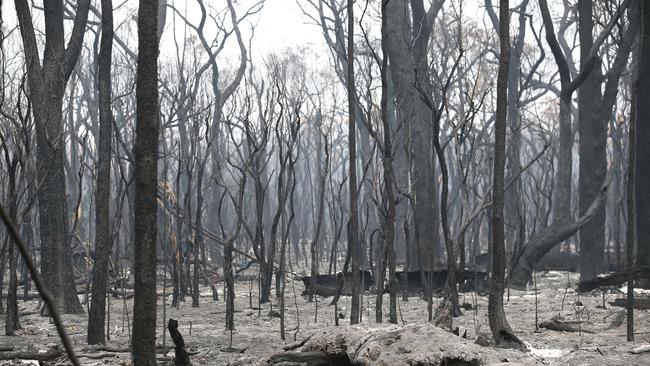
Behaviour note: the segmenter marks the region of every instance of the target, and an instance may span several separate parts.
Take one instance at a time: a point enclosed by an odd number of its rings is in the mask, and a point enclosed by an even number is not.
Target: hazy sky
[[[266,0],[262,12],[249,19],[256,24],[255,36],[253,40],[254,54],[262,55],[274,50],[280,50],[288,46],[301,45],[310,45],[323,48],[323,38],[317,26],[305,24],[307,19],[294,0]],[[187,6],[188,18],[198,20],[199,9],[195,0],[168,0],[181,10]],[[15,25],[15,10],[13,1],[5,1],[1,3],[5,27],[11,27]],[[253,0],[233,0],[239,16],[252,4],[258,2]],[[223,9],[227,6],[225,0],[205,0],[205,3],[217,9]],[[172,11],[168,10],[167,17],[166,32],[170,32],[172,23],[170,17],[174,15]],[[137,11],[137,3],[132,0],[128,0],[131,4],[127,5],[129,9]],[[242,26],[242,31],[247,33],[251,23]],[[123,3],[119,0],[114,0],[114,7]],[[42,13],[37,11],[32,14],[42,18]],[[236,41],[233,36],[231,42],[236,48]],[[40,7],[43,0],[34,2]],[[211,39],[213,35],[207,34],[207,38]],[[179,21],[176,26],[180,26]]]
[[[311,24],[305,24],[307,19],[297,5],[295,0],[266,0],[265,6],[260,17],[256,32],[256,44],[261,47],[267,49],[280,49],[287,45],[308,44],[316,45],[320,46],[323,42],[323,38],[318,27]]]

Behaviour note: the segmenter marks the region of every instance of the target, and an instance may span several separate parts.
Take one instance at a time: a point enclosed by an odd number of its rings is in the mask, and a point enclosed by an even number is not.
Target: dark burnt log
[[[555,331],[570,332],[594,333],[593,331],[586,329],[580,327],[576,321],[565,321],[554,316],[550,321],[542,321],[539,325],[539,327]]]
[[[464,292],[471,292],[475,290],[482,294],[487,293],[488,284],[486,272],[478,272],[466,270],[456,270],[456,280],[459,285],[459,291]],[[414,295],[423,293],[426,282],[426,278],[430,275],[425,271],[423,279],[419,271],[411,271],[406,273],[407,292]],[[444,291],[447,283],[447,269],[431,272],[432,290],[438,292]],[[405,273],[401,271],[396,273],[396,278],[401,286],[404,282]]]
[[[635,298],[633,304],[633,308],[639,310],[650,310],[650,298]],[[626,307],[627,305],[627,298],[618,298],[613,301],[614,302],[609,302],[610,305],[620,307]]]
[[[275,354],[270,357],[269,364],[271,365],[285,363],[295,363],[311,365],[328,366],[337,366],[352,365],[347,355],[331,355],[325,352],[319,351],[313,351],[309,352],[283,352]]]
[[[587,292],[605,287],[621,287],[627,280],[627,273],[624,269],[622,272],[617,272],[604,275],[588,280],[582,281],[578,284],[577,292],[582,293]],[[635,280],[650,280],[650,268],[642,268],[634,271]]]
[[[344,280],[344,286],[341,294],[347,296],[351,296],[351,273],[347,273],[345,277],[340,272],[336,275],[319,274],[317,278],[317,285],[314,293],[319,296],[326,297],[335,296],[337,288],[337,277]],[[456,274],[456,278],[460,292],[470,292],[476,290],[481,294],[487,293],[488,284],[486,272],[476,272],[467,270],[463,271],[458,270]],[[399,285],[403,287],[405,276],[407,286],[406,292],[412,295],[417,295],[423,293],[426,282],[426,277],[430,275],[425,271],[423,279],[419,271],[410,271],[405,273],[402,271],[397,271],[396,276]],[[433,290],[439,292],[445,289],[447,278],[447,269],[439,270],[431,273]],[[364,286],[363,291],[371,290],[374,280],[369,271],[362,272]],[[304,296],[309,296],[311,289],[311,276],[306,276],[301,278],[305,288],[302,294]]]
[[[0,360],[14,360],[18,359],[25,360],[48,361],[55,359],[64,355],[62,350],[55,349],[44,352],[29,352],[25,351],[11,352],[0,352]]]
[[[352,292],[351,288],[352,280],[352,273],[347,271],[344,275],[341,271],[335,275],[319,274],[317,277],[317,282],[314,294],[324,297],[334,296],[337,291],[337,281],[343,280],[343,287],[341,293],[344,296],[351,296]],[[366,291],[370,290],[371,286],[374,282],[370,271],[359,271],[362,279],[363,286],[362,290]],[[301,296],[309,296],[311,289],[311,276],[306,276],[301,278],[305,288]]]

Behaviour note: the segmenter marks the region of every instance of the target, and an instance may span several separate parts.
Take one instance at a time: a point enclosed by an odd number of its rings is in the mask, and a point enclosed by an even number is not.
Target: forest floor
[[[547,321],[560,314],[567,321],[579,320],[573,306],[578,299],[586,306],[580,316],[582,334],[535,328],[535,290],[511,291],[505,306],[507,317],[514,331],[529,347],[528,352],[508,351],[500,363],[529,365],[650,365],[650,353],[632,354],[631,350],[650,343],[650,313],[646,310],[635,310],[636,342],[626,343],[625,322],[617,326],[610,326],[622,308],[610,306],[602,309],[602,291],[578,296],[571,288],[565,290],[568,277],[574,286],[577,282],[577,274],[551,271],[537,273],[538,296],[538,322]],[[269,316],[270,303],[257,310],[256,284],[252,299],[249,298],[249,281],[239,279],[236,285],[235,331],[232,337],[232,346],[244,352],[224,352],[230,345],[230,334],[224,330],[225,306],[223,301],[213,302],[209,286],[201,289],[200,308],[191,308],[191,297],[177,309],[166,306],[166,318],[178,319],[180,331],[191,353],[193,365],[246,365],[256,363],[311,335],[332,332],[348,327],[349,319],[342,319],[340,328],[334,327],[334,308],[327,305],[331,299],[318,299],[318,322],[314,321],[316,303],[310,303],[302,296],[303,286],[299,280],[288,282],[286,288],[286,341],[280,340],[280,319]],[[79,359],[83,365],[130,365],[129,328],[123,299],[111,299],[109,352],[100,352],[88,348],[86,341],[87,315],[65,315],[64,320],[78,353],[87,356]],[[48,319],[38,315],[38,300],[19,301],[21,328],[14,337],[0,336],[0,350],[42,352],[60,343],[55,329]],[[420,297],[411,296],[408,301],[400,301],[398,319],[406,325],[375,324],[374,294],[366,293],[363,299],[363,318],[361,327],[373,329],[395,328],[426,324],[427,314],[426,302]],[[460,301],[479,305],[473,310],[466,310],[462,316],[453,319],[453,327],[459,327],[461,336],[467,330],[467,340],[457,337],[459,344],[476,340],[478,332],[489,333],[486,296],[474,297],[473,293],[460,293]],[[157,344],[168,346],[159,353],[160,364],[171,364],[174,351],[169,346],[171,342],[168,334],[163,338],[166,321],[163,317],[162,296],[159,296]],[[349,315],[350,298],[343,296],[338,304]],[[611,292],[606,295],[607,302],[625,295]],[[132,298],[125,302],[129,311],[128,320],[132,320]],[[387,322],[388,298],[386,294],[384,302],[384,317]],[[33,361],[21,361],[16,364],[39,364]],[[430,339],[431,347],[436,348],[436,339]],[[13,361],[0,361],[0,365],[5,364],[15,364]],[[219,289],[220,300],[223,300],[223,288]],[[434,307],[442,299],[434,298]],[[273,300],[273,309],[277,311],[277,302]],[[0,325],[4,328],[4,315]],[[639,296],[649,296],[640,292]]]

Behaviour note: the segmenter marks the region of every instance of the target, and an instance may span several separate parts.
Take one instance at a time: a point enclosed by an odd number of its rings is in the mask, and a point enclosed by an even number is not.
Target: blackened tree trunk
[[[409,169],[409,185],[412,193],[409,200],[413,210],[414,258],[419,267],[427,301],[429,319],[433,318],[430,276],[425,275],[426,271],[430,271],[435,267],[440,269],[443,257],[439,237],[439,215],[435,185],[434,164],[432,142],[431,110],[420,97],[422,92],[428,95],[433,94],[432,89],[428,56],[428,45],[434,21],[445,0],[434,0],[426,12],[422,0],[395,0],[387,2],[386,7],[387,35],[386,39],[390,60],[391,73],[395,88],[399,116],[405,129],[404,135]]]
[[[243,224],[243,206],[246,183],[247,178],[246,171],[250,166],[251,161],[249,156],[249,160],[244,163],[243,167],[238,168],[241,174],[238,186],[236,200],[233,204],[237,213],[236,226],[232,235],[224,244],[224,265],[223,269],[224,273],[224,280],[226,287],[225,295],[226,307],[225,322],[226,330],[231,333],[235,330],[234,323],[234,313],[235,309],[234,305],[235,293],[234,284],[233,261],[234,243],[238,236]]]
[[[592,69],[597,66],[596,60],[598,51],[604,40],[610,33],[624,11],[632,2],[628,0],[621,4],[616,14],[604,28],[598,38],[587,53],[588,61],[584,63],[578,75],[571,80],[568,62],[557,40],[546,0],[540,0],[540,8],[546,31],[546,38],[556,61],[561,79],[560,102],[560,145],[556,195],[554,207],[554,220],[552,225],[539,231],[519,250],[509,276],[509,284],[515,287],[525,287],[537,263],[544,255],[558,244],[574,235],[578,230],[602,213],[604,204],[608,194],[607,182],[603,182],[587,208],[582,207],[578,218],[573,220],[568,202],[571,196],[572,159],[571,154],[573,142],[571,123],[571,102],[574,91],[586,80]],[[631,14],[629,23],[609,71],[602,98],[597,106],[603,113],[609,115],[616,100],[619,80],[627,62],[629,54],[639,29],[639,18]]]
[[[317,115],[318,131],[317,143],[316,147],[317,161],[318,187],[318,204],[316,222],[316,226],[314,230],[314,236],[310,244],[311,258],[311,280],[310,285],[312,290],[309,295],[309,302],[313,301],[315,291],[317,284],[317,279],[319,271],[318,248],[319,240],[321,235],[325,205],[325,187],[329,170],[329,145],[327,139],[327,135],[321,130],[322,126],[322,116],[319,111]],[[325,158],[324,165],[322,160],[323,150],[324,148]]]
[[[8,249],[7,254],[9,262],[9,274],[10,278],[7,296],[7,307],[5,327],[5,335],[10,336],[15,335],[15,331],[20,329],[17,301],[17,256],[16,245],[13,239],[4,242]],[[4,138],[0,132],[0,142],[3,148],[5,159],[7,166],[7,172],[9,184],[8,191],[8,195],[9,215],[13,222],[18,222],[17,217],[18,205],[16,187],[16,174],[18,163],[17,156],[10,157],[9,149]]]
[[[626,190],[627,198],[626,259],[627,275],[626,333],[627,341],[634,341],[634,288],[635,282],[634,275],[635,263],[634,255],[637,237],[636,226],[636,194],[635,190],[636,172],[636,154],[637,148],[636,139],[638,100],[639,87],[638,78],[642,65],[640,62],[641,51],[650,52],[650,38],[647,33],[649,23],[643,18],[640,42],[640,47],[636,49],[633,55],[633,59],[638,64],[634,65],[632,79],[630,117],[628,132],[628,160]],[[650,8],[644,4],[637,4],[641,9],[642,12],[647,12]]]
[[[555,225],[562,225],[568,223],[571,218],[570,216],[571,207],[572,155],[573,139],[571,119],[571,112],[572,94],[576,87],[571,85],[571,77],[569,65],[557,39],[549,9],[546,0],[540,0],[539,2],[545,29],[547,42],[550,47],[559,72],[561,88],[560,95],[559,124],[559,139],[558,166],[556,181],[557,187],[553,216]]]
[[[650,105],[648,101],[650,97],[650,5],[645,1],[641,1],[642,5],[641,17],[642,27],[638,74],[638,89],[636,115],[636,148],[635,169],[636,175],[634,180],[635,188],[635,194],[636,222],[640,223],[636,227],[637,243],[636,268],[650,268],[650,225],[647,224],[650,219],[650,196],[644,191],[650,182],[650,146],[648,142],[650,138],[650,125],[648,121],[650,114]],[[649,280],[638,283],[645,288],[650,287]]]
[[[396,205],[396,200],[394,191],[395,179],[395,175],[393,165],[393,151],[391,127],[389,117],[388,84],[388,79],[387,75],[388,71],[389,55],[386,42],[387,35],[386,12],[386,3],[382,2],[381,12],[382,20],[381,28],[382,50],[383,58],[381,68],[381,119],[383,132],[382,157],[384,191],[383,198],[382,210],[385,210],[382,222],[382,234],[389,273],[388,279],[389,291],[389,321],[395,325],[397,322],[397,282],[395,274],[396,270],[395,237]],[[377,288],[378,293],[382,293],[384,288]],[[406,277],[406,270],[404,274]]]
[[[602,93],[601,88],[602,73],[600,64],[597,60],[596,63],[582,85],[578,90],[578,104],[579,116],[578,127],[580,140],[579,147],[579,211],[581,215],[586,211],[597,195],[605,178],[607,167],[606,151],[607,141],[607,129],[606,124],[610,115],[604,115],[601,106]],[[579,230],[580,252],[580,277],[581,281],[593,278],[602,272],[604,264],[605,222],[605,206],[597,211],[592,219]],[[593,44],[593,0],[578,0],[578,18],[581,61],[581,68],[585,65]]]
[[[237,236],[233,236],[233,238],[225,243],[224,248],[224,280],[226,287],[225,299],[226,303],[226,308],[225,325],[227,331],[234,331],[234,300],[235,296],[233,266],[232,268],[233,259],[234,241]],[[239,189],[243,192],[243,188]]]
[[[347,7],[348,24],[347,45],[348,70],[347,85],[348,111],[348,138],[349,160],[349,183],[350,215],[348,229],[348,249],[350,253],[352,268],[352,294],[350,318],[350,324],[356,324],[359,322],[360,304],[360,278],[359,274],[360,264],[358,214],[358,197],[356,167],[356,140],[355,109],[355,99],[356,93],[354,75],[354,0],[347,0]]]
[[[102,25],[101,42],[98,63],[98,80],[100,125],[99,138],[96,199],[95,208],[96,223],[95,228],[96,247],[92,277],[92,296],[88,322],[88,333],[87,338],[88,344],[105,344],[105,294],[107,285],[108,269],[108,262],[112,245],[112,238],[110,226],[110,195],[112,143],[111,80],[111,70],[113,31],[113,15],[112,0],[102,0]]]
[[[65,40],[63,0],[44,1],[45,45],[42,66],[29,3],[25,0],[15,0],[15,6],[20,28],[27,67],[30,99],[34,110],[37,144],[36,158],[41,167],[38,171],[40,186],[38,193],[38,200],[40,223],[42,272],[46,286],[55,295],[55,303],[66,313],[82,313],[83,309],[77,296],[70,258],[70,236],[68,230],[68,209],[66,199],[65,164],[66,153],[62,122],[62,108],[66,84],[75,66],[82,47],[90,1],[86,0],[79,1],[72,31],[66,48]]]
[[[159,50],[157,33],[158,29],[158,0],[140,0],[138,12],[138,50],[136,94],[137,102],[137,114],[136,133],[134,150],[135,154],[135,200],[134,204],[135,220],[134,246],[135,250],[135,262],[134,313],[132,343],[132,357],[134,365],[156,365],[155,341],[156,337],[156,257],[157,221],[157,176],[158,140],[160,124],[158,106],[158,71],[157,62]]]
[[[199,280],[201,268],[201,265],[205,266],[207,259],[205,255],[203,232],[203,226],[202,213],[204,200],[203,195],[203,179],[208,155],[207,150],[199,166],[197,176],[196,198],[197,202],[195,220],[196,232],[193,250],[194,263],[193,272],[193,286],[192,307],[199,307],[200,290],[199,289]],[[213,288],[213,298],[218,297],[216,290]],[[209,281],[206,274],[206,282]]]
[[[500,52],[499,57],[499,66],[497,82],[497,101],[495,127],[494,163],[493,176],[492,219],[492,272],[490,285],[488,309],[489,323],[496,346],[502,346],[511,343],[520,343],[519,339],[513,333],[506,318],[503,306],[503,300],[505,276],[505,241],[503,208],[504,186],[504,175],[506,144],[507,102],[507,82],[509,63],[510,42],[509,37],[509,0],[500,0],[499,23]]]

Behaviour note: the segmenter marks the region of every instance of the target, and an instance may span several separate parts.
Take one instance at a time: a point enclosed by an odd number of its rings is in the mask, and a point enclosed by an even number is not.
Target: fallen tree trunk
[[[382,324],[373,326],[337,328],[333,327],[319,334],[312,336],[298,352],[280,352],[260,360],[253,365],[299,364],[328,365],[392,365],[396,366],[417,365],[426,365],[437,366],[448,365],[471,366],[499,363],[504,358],[516,363],[535,365],[540,364],[529,355],[516,350],[487,348],[478,345],[469,340],[456,336],[429,323],[419,325],[398,326]]]
[[[317,277],[317,282],[314,294],[319,296],[326,297],[335,296],[337,293],[338,287],[338,281],[343,281],[343,286],[340,294],[346,296],[351,296],[352,292],[352,288],[351,283],[352,273],[348,272],[344,275],[340,272],[334,275],[320,274]],[[362,291],[368,291],[374,282],[370,271],[360,271],[360,275],[364,280],[362,281],[364,285]],[[311,294],[311,276],[306,276],[300,278],[304,285],[305,289],[302,294],[302,296],[307,296]]]
[[[459,285],[459,291],[466,292],[471,292],[476,289],[479,293],[487,293],[487,273],[483,272],[464,270],[456,270],[456,281]],[[405,272],[399,271],[395,273],[398,284],[402,285],[406,284],[406,289],[401,290],[413,295],[418,295],[423,293],[426,280],[429,276],[427,271],[423,272],[424,279],[419,271],[413,271]],[[319,296],[326,297],[335,296],[337,292],[338,281],[340,281],[341,273],[334,275],[318,274],[314,294]],[[447,269],[431,272],[432,289],[435,291],[445,291],[447,284]],[[364,291],[368,291],[375,282],[373,277],[369,271],[364,271],[360,274],[364,277]],[[305,287],[302,296],[309,296],[312,292],[312,285],[311,276],[300,277]],[[341,290],[341,295],[351,296],[351,281],[346,280]],[[347,279],[351,278],[351,273],[348,272],[345,277]],[[382,289],[382,291],[387,291],[387,289]]]
[[[569,332],[576,332],[576,333],[580,332],[585,333],[594,333],[593,331],[582,328],[580,326],[577,322],[571,321],[564,321],[555,317],[548,321],[543,321],[538,325],[543,328],[556,331]]]
[[[289,362],[292,363],[302,363],[323,365],[351,365],[349,358],[345,355],[331,355],[325,352],[319,351],[314,351],[310,352],[283,352],[272,355],[269,361],[270,365]]]
[[[108,358],[113,358],[117,357],[118,353],[110,352],[98,352],[96,353],[81,353],[76,356],[79,358],[81,358],[96,359],[94,360]]]
[[[0,360],[13,360],[17,359],[28,360],[45,361],[49,361],[64,355],[64,352],[60,350],[52,350],[45,352],[28,352],[24,351],[10,352],[0,352]]]
[[[627,281],[628,271],[623,271],[599,276],[590,280],[581,281],[578,285],[577,292],[582,293],[605,287],[620,287]],[[634,276],[635,280],[645,279],[650,280],[650,268],[642,268],[634,271]]]
[[[634,309],[641,310],[650,310],[650,298],[635,298],[633,304]],[[612,302],[609,302],[610,305],[620,307],[626,307],[627,305],[627,299],[625,298],[619,298],[621,299],[616,299]]]
[[[583,226],[588,223],[607,198],[608,184],[609,180],[608,178],[599,193],[585,213],[573,222],[567,223],[554,224],[541,230],[529,240],[526,244],[522,246],[514,260],[508,275],[508,287],[518,289],[524,289],[532,278],[532,273],[543,256],[558,244],[568,239],[572,236]]]
[[[635,354],[640,354],[650,352],[650,345],[645,345],[638,347],[631,350],[630,353]]]

